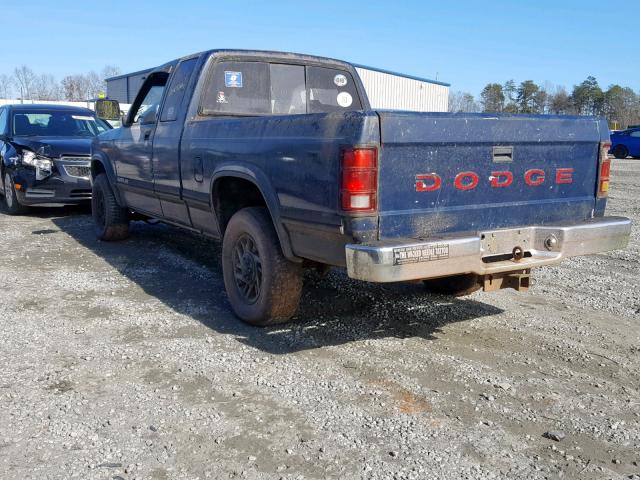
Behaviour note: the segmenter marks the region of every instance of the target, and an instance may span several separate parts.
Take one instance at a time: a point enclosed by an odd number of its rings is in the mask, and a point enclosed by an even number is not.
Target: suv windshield
[[[110,129],[110,126],[102,120],[88,113],[81,112],[63,111],[56,112],[46,111],[21,111],[14,112],[12,119],[12,135],[17,136],[69,137],[90,137],[95,136]]]

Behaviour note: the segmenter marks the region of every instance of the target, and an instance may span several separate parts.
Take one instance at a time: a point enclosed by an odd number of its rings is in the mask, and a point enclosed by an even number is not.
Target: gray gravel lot
[[[628,250],[570,260],[557,267],[539,269],[530,293],[503,291],[453,299],[425,294],[418,285],[377,285],[354,282],[338,270],[323,278],[310,273],[298,323],[263,330],[243,325],[233,317],[224,293],[217,243],[167,226],[135,223],[130,240],[115,245],[95,241],[86,208],[40,209],[20,218],[0,214],[0,322],[0,479],[53,478],[109,479],[282,478],[541,479],[545,478],[626,479],[640,473],[640,160],[615,160],[608,214],[627,215],[636,222]],[[565,435],[559,442],[543,436],[551,430]]]

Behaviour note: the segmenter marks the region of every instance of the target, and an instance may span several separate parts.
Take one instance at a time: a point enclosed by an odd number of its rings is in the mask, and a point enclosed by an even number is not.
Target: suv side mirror
[[[122,127],[128,127],[130,126],[128,122],[128,114],[126,113],[122,113],[119,119]]]
[[[99,99],[95,101],[95,106],[96,116],[101,119],[106,120],[119,120],[120,116],[120,106],[118,101],[114,100],[103,99]]]

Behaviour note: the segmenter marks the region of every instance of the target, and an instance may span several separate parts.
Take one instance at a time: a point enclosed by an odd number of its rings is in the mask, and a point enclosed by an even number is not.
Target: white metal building
[[[420,78],[360,65],[355,66],[364,86],[372,108],[377,109],[388,109],[424,112],[448,112],[448,106],[449,84],[432,80]]]

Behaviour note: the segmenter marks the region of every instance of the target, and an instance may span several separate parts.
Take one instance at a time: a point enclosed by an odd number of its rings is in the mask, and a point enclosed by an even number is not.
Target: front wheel
[[[96,235],[100,240],[111,241],[115,241],[127,238],[129,233],[129,214],[128,210],[119,206],[109,183],[108,179],[105,174],[99,174],[95,179],[93,183],[92,196],[92,214],[94,221],[94,227]]]
[[[425,287],[429,292],[458,297],[468,295],[482,288],[478,275],[474,274],[462,274],[453,276],[423,280]]]
[[[245,322],[258,326],[274,325],[288,321],[296,312],[302,292],[303,276],[302,266],[287,259],[283,255],[277,235],[268,211],[262,207],[251,207],[240,210],[231,218],[224,234],[222,249],[222,263],[224,283],[229,300],[236,315]]]
[[[20,203],[17,197],[17,194],[15,189],[15,185],[9,173],[7,172],[4,177],[3,188],[5,202],[6,208],[7,213],[11,215],[19,215],[24,213],[29,209]]]
[[[616,159],[623,159],[627,157],[629,153],[627,148],[623,145],[617,145],[613,150],[612,152]]]

